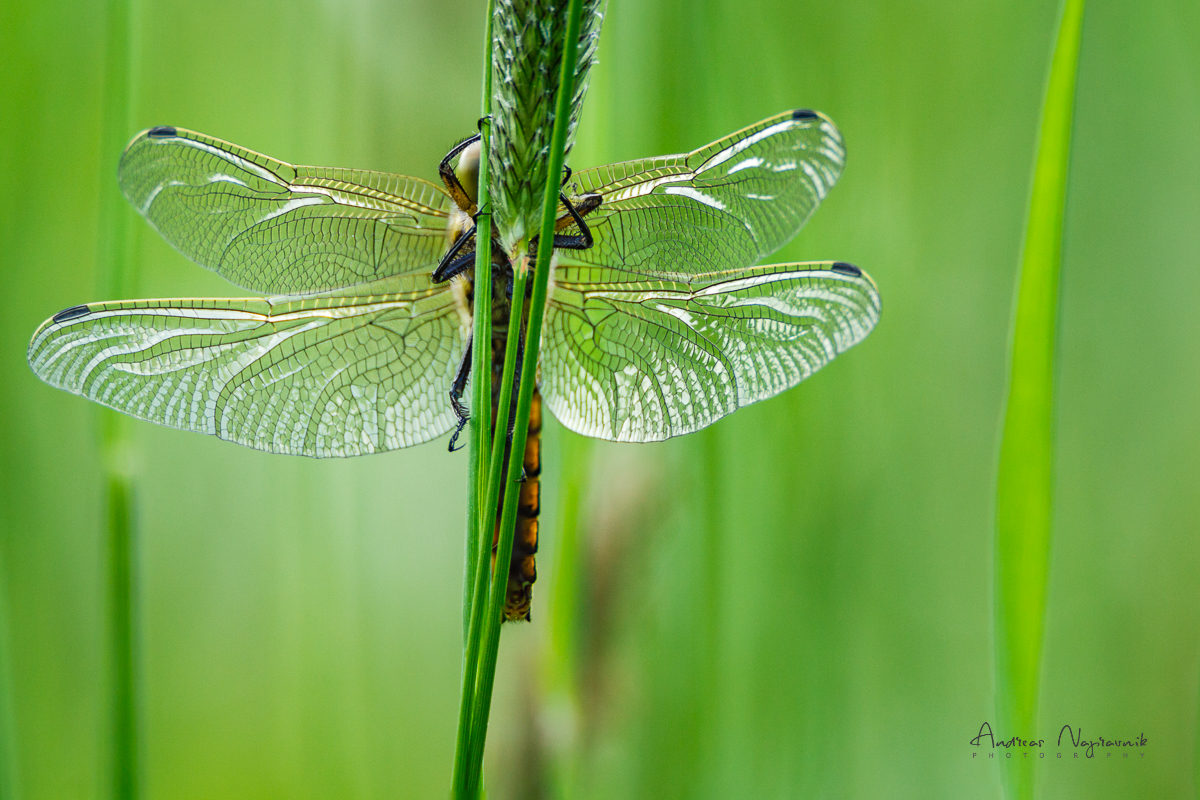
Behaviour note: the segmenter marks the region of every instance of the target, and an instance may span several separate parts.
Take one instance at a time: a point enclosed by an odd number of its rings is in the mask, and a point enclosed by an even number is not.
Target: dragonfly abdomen
[[[512,549],[506,586],[504,616],[505,621],[529,621],[532,598],[532,586],[536,579],[536,555],[538,543],[538,520],[540,509],[540,436],[542,425],[542,400],[540,394],[535,387],[531,401],[526,442],[522,461],[523,475],[516,478],[520,483]],[[510,317],[511,308],[507,295],[507,278],[498,278],[493,286],[492,385],[493,425],[505,424],[511,437],[518,385],[513,384],[511,407],[508,413],[501,413],[498,408],[508,328],[512,321]],[[512,441],[508,438],[505,448],[501,486],[507,486],[509,480],[508,469]],[[494,532],[492,559],[494,571],[501,521],[498,508]]]
[[[540,510],[540,480],[541,464],[540,451],[541,411],[542,407],[540,394],[535,390],[531,402],[530,417],[523,461],[524,476],[519,489],[512,551],[508,571],[504,617],[505,621],[529,621],[532,598],[532,586],[536,579],[536,554],[538,546],[538,521]],[[501,510],[498,508],[492,550],[492,562],[494,571],[501,524]],[[507,485],[508,477],[505,465],[502,485]],[[506,446],[505,460],[507,466],[510,451]]]
[[[528,430],[523,461],[524,477],[519,490],[513,547],[506,591],[505,619],[509,621],[529,620],[532,597],[532,586],[536,579],[536,554],[538,546],[538,519],[540,511],[540,482],[541,462],[540,453],[541,413],[542,407],[540,394],[535,390],[532,397]]]

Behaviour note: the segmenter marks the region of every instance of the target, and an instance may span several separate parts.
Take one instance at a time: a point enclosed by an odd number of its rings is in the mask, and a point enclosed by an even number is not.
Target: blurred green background
[[[532,624],[505,628],[487,761],[490,796],[612,798],[1000,797],[997,767],[968,743],[994,714],[990,592],[992,500],[1010,315],[1037,124],[1058,2],[612,0],[573,166],[688,150],[784,108],[817,107],[838,122],[850,151],[845,175],[806,230],[773,260],[843,259],[868,269],[882,288],[885,316],[875,333],[806,384],[689,437],[656,446],[593,444],[548,423],[543,533]],[[466,458],[437,445],[338,463],[289,459],[143,423],[129,424],[136,492],[142,790],[150,798],[444,797],[449,787],[459,684]],[[1060,349],[1058,500],[1039,734],[1052,741],[1065,723],[1093,736],[1148,737],[1144,755],[1044,760],[1037,779],[1042,796],[1060,798],[1194,797],[1200,655],[1200,111],[1200,7],[1191,0],[1091,2],[1085,22],[1066,233]],[[116,152],[100,152],[105,13],[103,3],[1,1],[0,30],[0,450],[0,798],[106,798],[109,756],[102,470],[93,405],[39,383],[24,362],[28,337],[46,316],[95,296],[99,193],[115,193]],[[294,162],[364,167],[434,178],[437,160],[477,119],[484,3],[133,1],[133,127],[185,125]],[[241,292],[185,260],[137,222],[137,296],[236,295]]]

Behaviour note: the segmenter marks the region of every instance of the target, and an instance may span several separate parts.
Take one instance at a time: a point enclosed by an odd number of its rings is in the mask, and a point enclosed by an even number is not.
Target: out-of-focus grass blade
[[[1011,344],[1011,370],[997,478],[994,600],[996,632],[997,707],[999,736],[1035,739],[1039,672],[1044,631],[1053,498],[1055,356],[1064,209],[1084,0],[1065,0],[1043,107]],[[1001,761],[1006,794],[1013,799],[1033,796],[1034,759],[1014,758]]]
[[[127,420],[115,411],[101,408],[98,412],[104,459],[107,541],[106,554],[110,705],[110,775],[112,796],[124,800],[139,797],[136,656],[137,609],[135,524],[136,520],[135,489],[129,471]],[[104,300],[129,297],[137,276],[133,263],[133,217],[120,194],[115,176],[117,157],[132,132],[130,108],[131,82],[131,0],[110,0],[106,5],[107,22],[103,105],[102,110],[100,196],[97,262],[97,278]]]
[[[17,738],[15,721],[14,694],[12,690],[12,678],[10,662],[11,646],[11,636],[9,630],[9,613],[6,603],[8,592],[4,570],[0,567],[0,800],[14,800],[20,796],[17,773]]]

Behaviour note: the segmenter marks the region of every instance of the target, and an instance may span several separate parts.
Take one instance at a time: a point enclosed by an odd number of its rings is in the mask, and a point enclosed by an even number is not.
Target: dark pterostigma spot
[[[808,109],[799,109],[793,111],[792,116],[793,120],[806,120],[817,119],[819,115],[815,111]]]
[[[861,277],[862,271],[857,267],[851,264],[844,262],[835,262],[831,267],[832,271],[855,277]]]
[[[52,319],[55,323],[65,322],[82,316],[88,314],[90,310],[88,305],[79,305],[62,310],[54,315]]]
[[[159,126],[149,130],[147,133],[147,137],[154,139],[174,137],[177,135],[177,129],[172,126]]]

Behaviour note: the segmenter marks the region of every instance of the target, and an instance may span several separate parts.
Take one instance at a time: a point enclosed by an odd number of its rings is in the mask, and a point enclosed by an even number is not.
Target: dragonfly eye
[[[481,147],[478,140],[465,148],[462,152],[454,172],[462,187],[472,202],[476,201],[478,194],[478,178]]]

